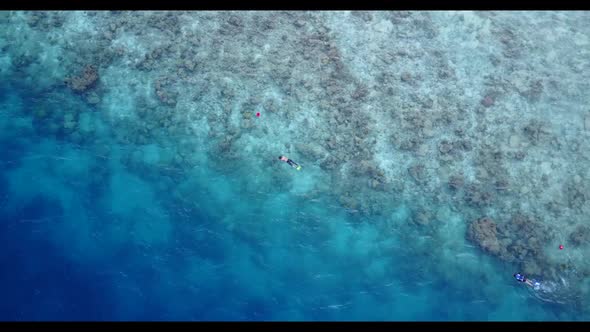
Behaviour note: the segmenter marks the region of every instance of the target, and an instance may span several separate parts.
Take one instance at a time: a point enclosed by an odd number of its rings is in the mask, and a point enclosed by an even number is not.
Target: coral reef
[[[574,246],[580,246],[590,244],[590,227],[583,225],[578,225],[574,230],[571,234],[570,233],[569,239]]]
[[[86,65],[78,75],[66,77],[65,81],[66,85],[76,92],[84,92],[92,88],[96,84],[99,79],[98,70],[96,66],[92,65]]]
[[[468,238],[476,244],[485,251],[491,254],[495,255],[499,255],[502,249],[502,247],[498,239],[498,233],[496,223],[492,219],[485,217],[479,219],[474,221],[469,225],[467,234]]]

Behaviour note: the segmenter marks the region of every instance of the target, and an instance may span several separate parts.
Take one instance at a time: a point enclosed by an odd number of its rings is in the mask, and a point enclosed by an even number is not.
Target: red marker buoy
[[[559,245],[559,249],[562,250],[563,250],[564,246],[563,245]]]
[[[260,112],[257,112],[256,115],[258,117],[260,117]]]

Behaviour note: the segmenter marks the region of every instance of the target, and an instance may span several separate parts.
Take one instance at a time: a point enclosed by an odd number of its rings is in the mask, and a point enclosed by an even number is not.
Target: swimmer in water
[[[539,289],[540,285],[540,284],[537,280],[533,279],[529,279],[524,275],[520,273],[516,273],[513,275],[517,281],[527,284],[527,285],[532,287],[535,289]]]
[[[302,169],[300,168],[302,167],[290,159],[284,156],[279,156],[279,160],[286,162],[288,164],[294,168],[298,170]]]

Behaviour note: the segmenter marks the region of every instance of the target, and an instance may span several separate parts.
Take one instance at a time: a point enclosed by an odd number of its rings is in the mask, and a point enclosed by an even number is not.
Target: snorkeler
[[[534,288],[534,289],[538,289],[540,286],[540,282],[536,281],[538,280],[532,279],[533,280],[526,278],[527,277],[520,273],[519,273],[515,273],[513,276],[515,277],[517,281],[522,282]]]
[[[279,156],[279,160],[283,161],[287,163],[294,168],[296,168],[298,170],[302,169],[300,168],[302,167],[290,159],[284,156]]]

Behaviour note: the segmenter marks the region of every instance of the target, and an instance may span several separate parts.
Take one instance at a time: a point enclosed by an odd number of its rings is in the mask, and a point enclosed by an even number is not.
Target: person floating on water
[[[287,163],[294,168],[296,168],[298,170],[302,169],[300,168],[302,167],[290,159],[284,156],[279,156],[279,160],[283,161]]]
[[[517,281],[522,282],[534,288],[535,289],[539,289],[541,283],[534,279],[529,279],[524,275],[520,273],[515,273],[514,276],[515,277]]]

